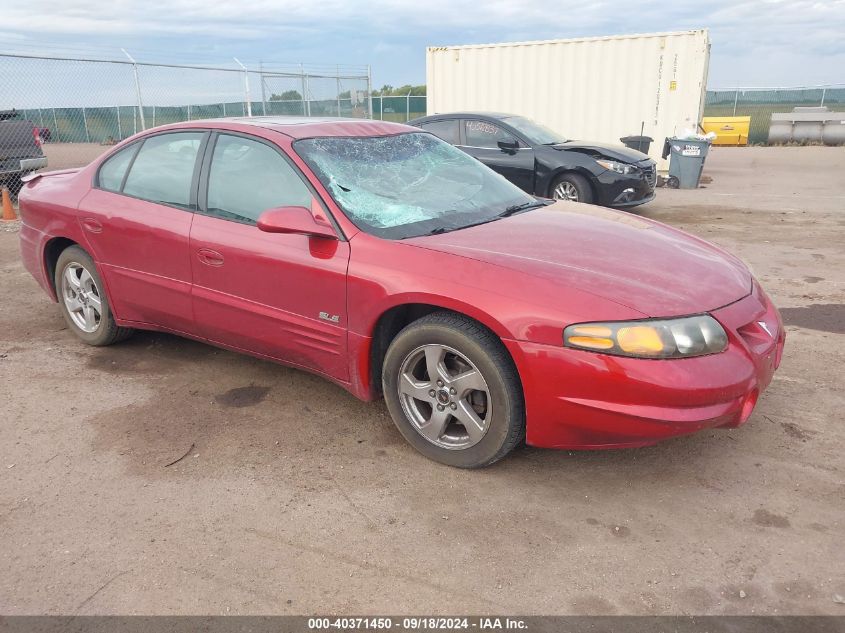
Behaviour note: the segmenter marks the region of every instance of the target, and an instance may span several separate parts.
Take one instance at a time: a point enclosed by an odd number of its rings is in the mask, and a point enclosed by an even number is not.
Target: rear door
[[[200,207],[191,229],[191,255],[194,313],[202,335],[212,341],[313,369],[341,380],[349,380],[346,359],[346,278],[349,255],[349,242],[308,237],[303,235],[263,233],[255,224],[261,212],[280,206],[302,206],[324,215],[325,210],[309,185],[281,149],[267,140],[247,135],[216,132],[206,153],[200,187]]]
[[[167,132],[147,137],[117,152],[100,166],[94,187],[80,203],[78,216],[90,249],[102,272],[115,313],[120,319],[159,326],[181,332],[193,332],[193,318],[190,294],[191,270],[188,244],[193,213],[196,206],[196,186],[199,174],[199,160],[209,133],[192,130]]]
[[[463,138],[459,147],[505,177],[527,193],[534,194],[535,167],[533,150],[500,127],[488,121],[479,119],[464,119],[462,127]],[[499,145],[499,141],[519,144],[515,149],[502,149]]]

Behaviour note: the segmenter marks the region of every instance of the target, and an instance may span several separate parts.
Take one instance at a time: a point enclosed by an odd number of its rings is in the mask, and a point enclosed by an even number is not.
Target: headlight
[[[658,359],[693,357],[721,352],[727,347],[728,339],[724,329],[715,319],[707,314],[676,319],[589,323],[571,325],[565,328],[563,335],[564,346],[608,354],[632,357]]]
[[[596,161],[598,164],[606,169],[614,171],[618,173],[627,175],[635,173],[638,171],[638,167],[630,164],[615,161],[607,159],[597,159]]]

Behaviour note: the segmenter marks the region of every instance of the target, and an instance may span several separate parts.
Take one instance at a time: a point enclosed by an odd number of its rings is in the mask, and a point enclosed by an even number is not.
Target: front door
[[[198,159],[208,134],[200,131],[177,131],[150,136],[119,151],[103,163],[98,172],[95,185],[79,205],[79,220],[86,236],[87,246],[97,263],[104,278],[115,315],[122,320],[155,325],[189,334],[193,329],[193,316],[190,293],[191,273],[189,246],[190,227],[196,202],[196,184],[199,170]]]
[[[529,194],[534,194],[534,180],[535,174],[534,151],[509,133],[493,123],[478,119],[465,119],[464,124],[464,140],[460,148],[500,174]],[[499,142],[515,144],[518,147],[505,149],[499,146]]]
[[[264,233],[255,226],[260,213],[270,208],[284,206],[320,208],[315,195],[281,149],[265,140],[243,135],[216,133],[206,154],[203,183],[200,187],[200,208],[192,225],[190,240],[194,313],[201,334],[209,340],[322,372],[340,380],[348,380],[346,357],[346,278],[349,255],[349,242],[288,234]]]

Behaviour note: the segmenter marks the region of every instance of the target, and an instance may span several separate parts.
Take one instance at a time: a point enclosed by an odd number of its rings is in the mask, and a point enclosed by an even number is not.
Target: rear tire
[[[592,189],[586,178],[578,174],[572,173],[567,173],[554,180],[551,187],[551,197],[557,200],[563,200],[591,204],[594,198]]]
[[[57,261],[54,281],[57,296],[62,314],[70,330],[85,343],[94,346],[103,346],[112,344],[128,338],[135,330],[118,326],[113,317],[100,275],[92,258],[80,246],[70,246],[61,253]]]
[[[388,348],[383,365],[383,391],[388,408],[395,424],[407,441],[426,457],[447,465],[462,468],[480,468],[494,463],[509,453],[524,438],[525,420],[522,386],[514,363],[503,344],[492,332],[467,317],[449,312],[436,312],[411,323],[396,336]]]

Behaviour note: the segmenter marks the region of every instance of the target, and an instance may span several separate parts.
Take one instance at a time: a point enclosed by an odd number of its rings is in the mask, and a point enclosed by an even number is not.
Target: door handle
[[[218,267],[224,265],[224,259],[222,254],[214,250],[206,248],[200,248],[197,252],[198,259],[204,264]]]
[[[101,233],[103,228],[101,223],[97,220],[93,218],[87,217],[89,218],[83,218],[81,222],[84,229],[89,232],[94,233]]]

